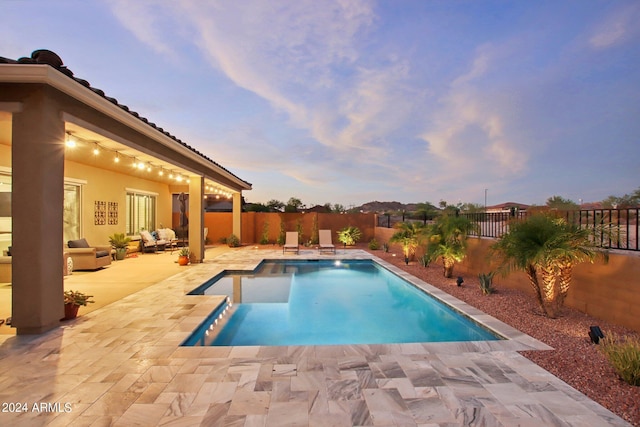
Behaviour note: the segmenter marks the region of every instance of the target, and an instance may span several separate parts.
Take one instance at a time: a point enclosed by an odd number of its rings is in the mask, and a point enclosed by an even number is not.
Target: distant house
[[[486,207],[486,212],[491,213],[514,212],[525,211],[531,206],[529,205],[513,202],[504,203]]]
[[[332,212],[325,206],[321,205],[316,205],[312,207],[304,210],[305,212],[314,213],[328,213]]]
[[[211,200],[207,199],[205,207],[205,212],[233,212],[233,202],[230,200]]]

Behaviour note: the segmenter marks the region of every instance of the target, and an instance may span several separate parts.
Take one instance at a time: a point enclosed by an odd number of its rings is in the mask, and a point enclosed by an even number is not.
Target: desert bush
[[[240,246],[240,242],[238,237],[234,234],[231,234],[226,240],[227,245],[230,247],[238,247]]]
[[[614,369],[623,380],[631,385],[640,386],[640,338],[634,337],[621,337],[614,334],[609,334],[600,341],[600,347],[612,365]]]
[[[368,246],[370,250],[378,250],[380,246],[379,245],[378,241],[374,238],[369,242]]]

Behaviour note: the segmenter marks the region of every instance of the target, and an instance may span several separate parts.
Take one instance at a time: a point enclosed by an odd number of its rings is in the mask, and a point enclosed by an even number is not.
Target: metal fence
[[[561,211],[552,211],[557,215],[564,218],[571,223],[594,230],[593,238],[597,245],[607,248],[625,250],[640,251],[639,232],[640,208],[628,208],[626,209],[604,209]],[[515,212],[481,213],[461,213],[460,215],[468,218],[477,225],[478,232],[473,234],[483,237],[497,238],[508,232],[510,222],[526,219],[531,213],[523,211]],[[420,222],[426,224],[432,220],[428,218],[417,219],[408,214],[402,215],[390,215],[386,214],[377,216],[377,226],[390,228],[401,222]]]

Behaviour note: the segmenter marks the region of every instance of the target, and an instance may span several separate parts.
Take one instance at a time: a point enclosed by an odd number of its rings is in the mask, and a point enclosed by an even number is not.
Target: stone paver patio
[[[254,347],[185,347],[179,346],[224,297],[220,296],[187,296],[187,292],[222,270],[253,269],[263,258],[276,259],[286,257],[279,250],[244,249],[227,252],[88,314],[52,332],[36,337],[0,336],[0,396],[3,403],[0,425],[121,426],[148,425],[194,426],[339,426],[362,425],[389,426],[628,426],[626,422],[517,353],[518,350],[549,349],[546,345],[379,260],[382,264],[508,338],[501,341],[460,343],[324,346]],[[334,256],[303,249],[298,255],[287,254],[286,258],[372,258],[367,252],[356,250],[340,251]]]

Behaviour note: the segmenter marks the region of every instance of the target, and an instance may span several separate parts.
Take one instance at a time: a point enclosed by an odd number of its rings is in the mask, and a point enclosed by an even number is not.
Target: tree
[[[602,201],[602,205],[606,208],[623,209],[637,207],[640,205],[640,187],[631,194],[626,194],[620,197],[614,196],[610,196]]]
[[[248,203],[244,205],[244,210],[247,212],[268,212],[271,210],[268,205],[264,205],[260,203]]]
[[[442,258],[444,277],[448,278],[452,277],[454,266],[456,262],[460,262],[466,257],[467,238],[470,233],[477,230],[477,225],[465,216],[459,216],[444,214],[437,218],[435,223],[427,226],[425,230],[427,238],[426,257],[432,262]]]
[[[399,230],[393,234],[389,241],[392,243],[397,243],[402,246],[404,257],[407,264],[410,260],[414,260],[417,247],[420,245],[420,241],[424,231],[425,226],[421,223],[413,222],[403,222],[396,225]]]
[[[564,218],[556,217],[548,213],[536,213],[521,221],[515,221],[510,224],[510,229],[492,247],[492,252],[500,257],[499,270],[506,274],[513,270],[520,270],[526,273],[540,309],[548,318],[556,318],[570,288],[573,268],[576,264],[587,261],[592,262],[599,256],[606,258],[606,251],[595,246],[590,237],[595,230],[568,223]]]
[[[341,213],[345,211],[346,209],[343,205],[339,204],[334,204],[332,211],[337,213]]]
[[[433,205],[429,202],[425,202],[423,203],[418,203],[416,207],[415,214],[416,217],[422,219],[425,224],[427,220],[433,219],[438,213],[438,209]]]
[[[474,203],[463,203],[460,208],[463,212],[468,213],[481,213],[485,211],[485,209],[484,205],[482,205]]]
[[[283,202],[273,199],[268,202],[267,202],[266,206],[272,211],[277,212],[282,212],[285,205]]]
[[[579,208],[578,204],[573,201],[569,199],[566,199],[560,196],[555,195],[547,199],[546,203],[547,207],[552,209],[565,210],[574,210]]]
[[[287,212],[298,212],[299,210],[304,208],[304,204],[302,203],[300,199],[293,197],[292,196],[284,207],[284,211]]]

